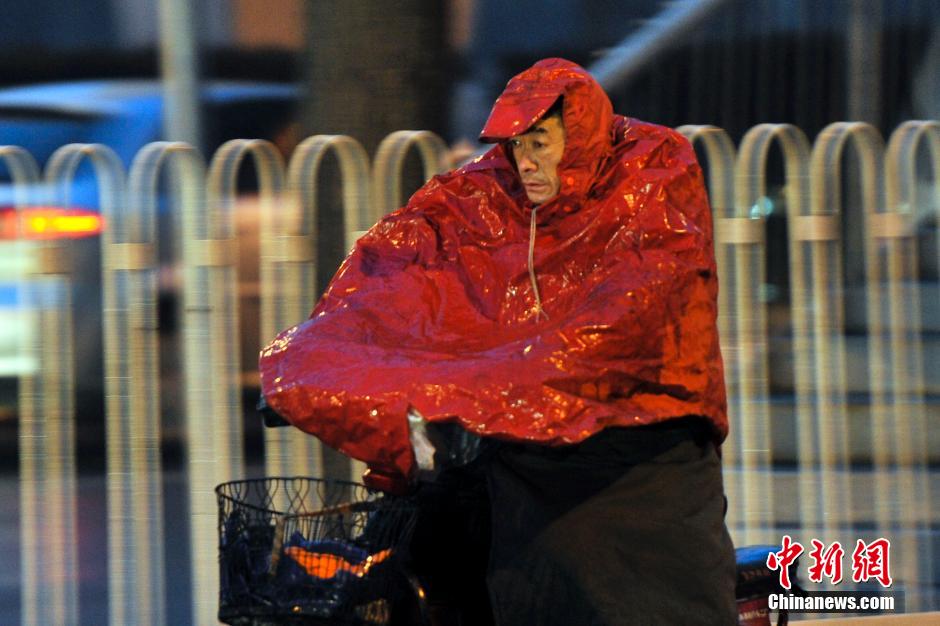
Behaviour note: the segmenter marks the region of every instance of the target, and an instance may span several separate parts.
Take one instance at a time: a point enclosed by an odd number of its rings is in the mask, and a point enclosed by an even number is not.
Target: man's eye
[[[534,141],[533,146],[536,149],[540,149],[546,146],[546,144],[542,142],[535,142]]]

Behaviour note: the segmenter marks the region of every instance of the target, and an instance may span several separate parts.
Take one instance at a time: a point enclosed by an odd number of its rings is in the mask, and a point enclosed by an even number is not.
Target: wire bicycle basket
[[[386,626],[398,599],[408,591],[402,565],[415,522],[416,508],[410,499],[387,495],[350,482],[303,477],[272,477],[228,482],[218,486],[220,579],[219,621],[236,626],[259,626],[267,624],[333,624],[364,626]]]

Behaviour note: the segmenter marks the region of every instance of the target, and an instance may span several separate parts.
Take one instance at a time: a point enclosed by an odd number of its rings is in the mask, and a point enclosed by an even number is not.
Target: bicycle
[[[416,572],[410,551],[420,504],[419,491],[407,492],[375,475],[372,486],[345,481],[308,477],[273,477],[232,481],[218,486],[221,584],[218,619],[233,626],[317,625],[322,626],[439,626],[471,623],[460,617],[462,609],[446,598],[428,596],[428,589],[434,582]],[[777,546],[750,546],[737,549],[739,625],[746,626],[770,626],[768,595],[785,591],[777,583],[777,574],[766,566],[767,555]],[[286,422],[266,414],[266,427],[285,426]],[[483,574],[456,560],[454,568],[467,568],[469,577]],[[785,611],[779,612],[777,626],[784,626],[789,619]],[[791,580],[796,580],[796,563],[790,567]]]
[[[277,624],[312,624],[353,626],[430,625],[421,584],[409,570],[408,545],[414,526],[416,507],[411,498],[388,495],[351,482],[304,477],[268,477],[227,482],[218,486],[220,571],[219,621],[237,626],[265,626]]]

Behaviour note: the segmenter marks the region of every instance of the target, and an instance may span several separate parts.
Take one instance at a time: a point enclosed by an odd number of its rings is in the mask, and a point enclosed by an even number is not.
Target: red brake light
[[[73,239],[97,235],[101,233],[104,227],[104,220],[98,212],[82,209],[69,209],[53,207],[31,207],[16,211],[8,208],[0,214],[0,238],[9,239],[20,237],[26,239]]]

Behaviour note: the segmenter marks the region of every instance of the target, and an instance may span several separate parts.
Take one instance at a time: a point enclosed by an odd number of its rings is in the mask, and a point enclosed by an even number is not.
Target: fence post
[[[895,436],[893,453],[901,501],[899,509],[913,515],[913,527],[921,539],[901,548],[916,555],[931,555],[933,550],[930,530],[933,518],[933,507],[929,485],[928,425],[925,410],[921,307],[922,302],[917,273],[916,210],[919,204],[917,194],[917,153],[920,146],[925,145],[931,158],[934,196],[940,200],[940,123],[933,121],[908,121],[898,127],[889,139],[886,156],[886,203],[883,212],[865,211],[865,238],[871,360],[892,363],[890,374],[881,370],[885,378],[877,388],[871,380],[873,420],[877,419],[876,411],[894,423]],[[928,556],[923,563],[922,579],[932,582],[937,568]],[[928,590],[917,596],[924,605],[930,605],[932,593]]]
[[[224,344],[230,340],[231,320],[226,320],[226,311],[235,306],[232,298],[221,294],[236,257],[232,238],[219,238],[219,227],[210,224],[205,203],[205,164],[197,150],[186,143],[154,142],[140,149],[130,169],[131,193],[141,212],[155,210],[157,203],[157,185],[163,164],[170,162],[181,206],[184,280],[183,289],[183,335],[188,478],[189,482],[193,622],[197,624],[215,623],[219,588],[217,541],[217,510],[214,486],[241,472],[241,450],[230,450],[228,445],[217,444],[220,432],[240,422],[240,410],[230,401],[232,381],[227,380],[229,352]]]
[[[725,491],[728,496],[728,526],[735,535],[742,521],[746,495],[741,489],[739,425],[749,417],[740,408],[738,356],[739,348],[735,341],[735,315],[732,283],[735,272],[731,260],[735,243],[726,224],[734,223],[734,187],[735,147],[724,129],[708,125],[685,125],[676,129],[694,145],[697,141],[702,145],[707,158],[709,198],[712,211],[715,254],[719,285],[718,308],[718,327],[724,364],[728,404],[729,437],[722,447],[722,463],[726,469],[724,476]]]
[[[281,251],[277,261],[283,265],[286,304],[281,310],[285,318],[275,320],[278,328],[282,329],[306,319],[316,298],[315,231],[318,209],[318,183],[320,167],[323,159],[332,150],[338,159],[342,181],[344,228],[347,249],[351,248],[358,237],[374,223],[371,218],[374,213],[370,211],[369,160],[364,148],[354,139],[341,135],[315,135],[304,140],[293,153],[288,170],[289,188],[295,201],[299,202],[301,214],[295,226],[289,226],[288,219],[280,223],[285,227],[274,236],[274,240],[281,242],[274,247]],[[312,436],[299,432],[290,433],[296,450],[292,457],[317,459],[314,475],[323,476],[322,447]],[[365,467],[361,462],[350,460],[348,475],[354,481],[360,480]],[[263,294],[265,298],[278,297],[275,293]]]
[[[745,542],[771,541],[769,534],[774,517],[770,472],[772,460],[772,443],[770,429],[767,311],[760,294],[765,272],[765,237],[763,216],[751,210],[766,196],[766,169],[768,152],[773,142],[779,142],[785,157],[788,198],[788,204],[801,206],[806,198],[806,163],[809,152],[808,142],[800,129],[789,125],[761,124],[750,129],[745,135],[739,148],[736,172],[736,208],[734,221],[726,223],[727,239],[736,241],[734,266],[735,310],[738,316],[737,339],[739,347],[741,380],[741,411],[748,416],[742,421],[741,446],[744,492],[750,499],[759,493],[761,499],[747,502]]]
[[[899,289],[907,281],[914,286],[918,278],[916,242],[917,210],[922,204],[917,192],[917,150],[922,144],[928,148],[932,166],[934,208],[940,208],[940,121],[915,121],[904,122],[893,132],[888,142],[885,165],[886,177],[886,200],[885,213],[868,216],[873,222],[867,240],[871,249],[883,248],[888,259],[886,271],[890,291],[887,296],[891,305],[888,325],[891,338],[892,354],[891,361],[899,366],[893,370],[892,385],[896,391],[894,397],[900,399],[909,398],[912,405],[923,406],[925,388],[923,356],[919,339],[922,327],[920,290]],[[919,454],[926,454],[925,424],[918,423],[910,436],[916,447],[911,453],[919,461]],[[881,291],[872,291],[868,297],[882,298]],[[940,268],[940,247],[938,247],[938,268]],[[874,269],[880,273],[882,268],[877,265]],[[873,277],[870,284],[876,288]]]
[[[30,342],[37,359],[36,373],[30,380],[28,395],[32,396],[36,434],[41,442],[36,450],[43,497],[40,527],[44,541],[40,547],[41,576],[47,582],[43,586],[48,593],[38,597],[40,620],[48,619],[56,624],[78,621],[77,481],[75,447],[75,378],[71,256],[68,246],[57,240],[36,242],[34,272],[28,281],[29,305],[38,324]],[[64,206],[67,200],[60,187],[50,194],[38,199]],[[49,175],[54,168],[47,168],[46,184],[54,182]]]
[[[277,259],[282,250],[275,233],[296,215],[286,213],[288,208],[296,210],[285,194],[286,176],[283,160],[274,145],[268,141],[237,139],[225,143],[213,156],[208,181],[210,206],[230,211],[237,197],[237,174],[245,158],[251,156],[258,175],[260,203],[260,225],[259,242],[261,297],[260,339],[262,344],[274,337],[283,321],[284,295],[281,290],[286,287]],[[293,460],[290,452],[290,440],[301,435],[292,429],[264,430],[266,474],[270,476],[305,475],[311,461],[299,453],[303,447],[296,447]]]
[[[21,622],[24,626],[66,620],[76,621],[78,616],[77,595],[73,570],[56,579],[51,578],[48,545],[74,545],[74,537],[57,537],[50,534],[49,518],[42,508],[47,500],[47,429],[50,416],[59,419],[70,419],[72,414],[62,417],[62,407],[55,405],[55,414],[49,413],[48,400],[42,392],[47,375],[42,366],[43,353],[36,342],[40,340],[33,334],[27,343],[27,353],[30,361],[36,365],[28,375],[22,376],[19,382],[19,416],[20,514]],[[32,156],[18,146],[0,146],[0,158],[10,172],[13,184],[15,209],[19,211],[37,201],[36,192],[40,178],[39,168]],[[18,288],[22,288],[31,320],[38,320],[42,313],[36,309],[40,302],[37,269],[30,266],[29,284],[19,280]],[[17,256],[21,257],[32,253],[23,249],[22,241],[18,240]],[[74,512],[69,517],[74,524]]]
[[[841,157],[844,137],[824,130],[816,139],[810,161],[811,202],[808,210],[801,207],[789,207],[788,216],[791,292],[799,427],[802,518],[804,529],[831,534],[842,524],[851,521],[851,486],[847,477],[850,468],[845,339],[841,221]],[[866,172],[880,156],[880,151],[864,153]],[[865,188],[866,201],[876,201],[877,189]],[[814,480],[817,471],[820,479]]]
[[[107,448],[109,613],[111,624],[160,623],[165,621],[162,500],[158,390],[155,256],[153,252],[153,215],[135,214],[126,204],[124,168],[116,154],[106,146],[77,144],[63,147],[51,157],[46,176],[67,189],[81,160],[90,159],[99,178],[101,209],[106,225],[101,238]]]

